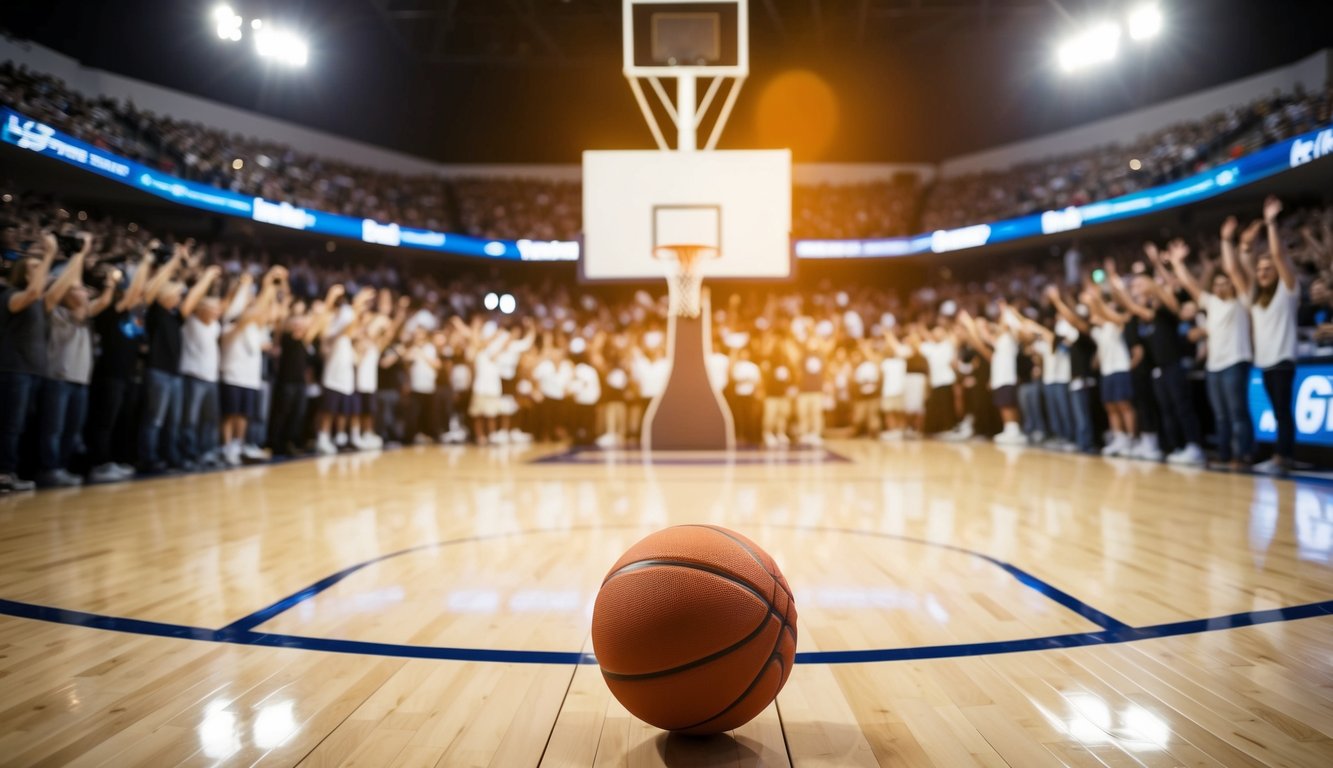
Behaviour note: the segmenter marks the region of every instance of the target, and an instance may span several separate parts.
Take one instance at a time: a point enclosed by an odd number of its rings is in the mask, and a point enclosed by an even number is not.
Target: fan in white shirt
[[[266,460],[269,455],[255,444],[243,444],[249,420],[258,416],[260,390],[263,384],[263,356],[270,343],[269,331],[274,318],[279,290],[290,296],[285,268],[276,266],[265,275],[257,298],[242,309],[238,317],[224,327],[221,338],[220,373],[222,384],[222,439],[224,460],[233,466],[238,465],[243,457],[253,460]],[[245,286],[238,294],[248,295],[249,287]]]

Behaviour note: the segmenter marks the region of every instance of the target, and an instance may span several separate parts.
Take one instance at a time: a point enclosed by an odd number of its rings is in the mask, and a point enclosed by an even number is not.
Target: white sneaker
[[[222,448],[223,461],[230,467],[236,467],[241,465],[241,449],[239,444],[231,443]]]
[[[822,435],[816,434],[811,434],[806,436],[803,442],[805,445],[817,447],[825,444]]]
[[[419,445],[429,445],[435,442],[428,434],[420,433],[415,436],[412,444]]]
[[[1026,437],[1016,423],[1011,423],[1005,425],[1002,432],[998,434],[993,438],[993,442],[998,445],[1015,446],[1026,446],[1028,442]]]
[[[611,433],[607,433],[598,437],[595,442],[598,447],[605,449],[616,447],[618,440],[616,435]]]
[[[1191,443],[1180,449],[1174,452],[1167,457],[1167,463],[1175,465],[1188,466],[1201,466],[1205,463],[1206,458],[1200,447],[1196,444]]]
[[[1112,432],[1103,447],[1101,453],[1105,457],[1119,457],[1125,455],[1126,445],[1126,436],[1116,432]]]
[[[348,435],[344,432],[339,432],[335,437],[333,443],[337,448],[341,448],[347,446],[349,441]]]
[[[763,442],[766,447],[776,447],[778,443],[777,437],[771,433],[765,433],[763,436]]]
[[[524,432],[518,429],[511,429],[509,433],[509,438],[512,443],[519,444],[526,444],[531,443],[533,439],[532,435]]]
[[[326,433],[320,433],[317,438],[315,449],[316,453],[322,455],[331,455],[335,454],[339,451]]]
[[[114,483],[121,482],[127,479],[113,463],[107,463],[98,466],[92,469],[89,475],[89,482],[97,484],[100,483]]]
[[[885,430],[879,434],[879,440],[883,442],[894,442],[902,440],[904,437],[904,432],[901,430]]]
[[[1150,435],[1146,434],[1141,436],[1137,444],[1132,447],[1129,455],[1134,458],[1148,461],[1159,462],[1163,459],[1163,455],[1158,445],[1155,435]]]
[[[132,465],[121,463],[114,463],[113,461],[112,466],[116,468],[121,474],[127,478],[135,476],[136,471]]]
[[[791,441],[788,435],[784,432],[785,433],[778,433],[776,437],[777,441],[780,445],[789,445]]]
[[[510,441],[510,434],[506,431],[496,431],[490,435],[490,443],[498,445],[508,444]]]
[[[271,460],[271,453],[267,450],[253,444],[244,444],[241,449],[241,455],[245,460],[261,462]]]
[[[1256,473],[1268,475],[1284,475],[1288,473],[1287,468],[1275,457],[1262,462],[1252,465],[1250,469]]]
[[[961,442],[969,440],[973,437],[973,430],[970,422],[961,422],[954,428],[941,434],[941,439],[952,442]]]

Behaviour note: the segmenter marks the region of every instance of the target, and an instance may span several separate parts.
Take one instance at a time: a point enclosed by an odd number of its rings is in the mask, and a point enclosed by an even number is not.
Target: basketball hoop
[[[671,315],[692,318],[700,317],[702,309],[701,290],[703,277],[701,269],[703,260],[716,259],[720,254],[717,247],[699,244],[671,244],[658,246],[654,249],[653,256],[664,263],[668,283]]]

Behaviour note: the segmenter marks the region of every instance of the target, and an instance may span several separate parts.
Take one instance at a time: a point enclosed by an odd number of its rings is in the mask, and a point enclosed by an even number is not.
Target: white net
[[[694,318],[701,314],[702,306],[701,298],[702,274],[698,271],[698,262],[687,264],[676,261],[668,262],[667,279],[669,291],[670,313],[675,316]]]

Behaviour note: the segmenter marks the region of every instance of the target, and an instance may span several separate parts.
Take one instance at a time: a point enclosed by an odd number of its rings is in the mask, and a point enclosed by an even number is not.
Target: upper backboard
[[[624,74],[629,77],[677,77],[683,75],[703,77],[744,77],[748,75],[748,0],[624,0],[623,32],[624,36]]]

